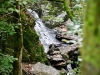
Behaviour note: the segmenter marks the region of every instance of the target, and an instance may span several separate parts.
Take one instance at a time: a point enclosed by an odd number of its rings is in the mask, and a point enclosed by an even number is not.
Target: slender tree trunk
[[[83,62],[82,65],[82,71],[81,75],[100,75],[100,1],[98,0],[87,0],[87,6],[86,17],[84,29],[84,38],[83,47],[81,51],[82,53]]]
[[[70,19],[73,21],[73,17],[70,10],[69,5],[69,3],[70,5],[69,0],[63,0],[63,2],[65,10],[67,13]]]
[[[14,36],[15,40],[14,49],[14,57],[17,58],[18,58],[18,60],[14,62],[13,67],[14,67],[13,71],[13,75],[22,75],[22,70],[21,65],[22,59],[22,55],[23,41],[23,36],[22,25],[19,25],[18,29],[15,29],[16,33]],[[20,20],[18,20],[19,24],[21,21],[20,12],[18,13],[17,12],[18,16],[17,18]],[[16,8],[20,11],[20,6],[18,3],[18,0],[16,3]],[[20,0],[20,1],[21,1],[22,0]]]

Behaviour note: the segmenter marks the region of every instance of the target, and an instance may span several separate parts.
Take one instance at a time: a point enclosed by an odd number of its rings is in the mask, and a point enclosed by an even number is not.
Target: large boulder
[[[60,73],[58,70],[51,66],[48,66],[39,62],[37,63],[32,67],[31,74],[40,75],[59,75]]]

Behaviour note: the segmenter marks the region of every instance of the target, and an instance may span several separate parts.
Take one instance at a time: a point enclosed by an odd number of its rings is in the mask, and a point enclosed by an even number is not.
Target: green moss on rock
[[[32,19],[27,17],[26,15],[23,11],[21,14],[22,19],[23,31],[23,52],[22,61],[25,62],[37,62],[48,63],[48,61],[46,57],[46,53],[45,55],[44,51],[43,44],[42,46],[39,40],[39,36],[37,34],[34,29],[34,21],[33,17]],[[9,35],[8,34],[7,41],[7,47],[5,53],[8,54],[13,55],[14,49],[14,41],[18,41],[13,38],[15,36],[11,35],[13,36]],[[27,21],[26,19],[27,18]]]
[[[46,63],[45,62],[47,63],[46,55],[44,54],[44,50],[43,45],[40,44],[39,37],[35,31],[33,30],[31,30],[31,28],[29,26],[25,28],[24,33],[24,46],[25,48],[28,52],[30,56],[31,57],[29,57],[31,61],[40,62]]]

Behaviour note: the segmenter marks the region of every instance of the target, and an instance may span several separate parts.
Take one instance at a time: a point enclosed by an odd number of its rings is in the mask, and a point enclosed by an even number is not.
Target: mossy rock
[[[22,57],[22,61],[26,62],[30,62],[30,60],[28,52],[24,47],[22,54],[23,52]]]
[[[39,37],[36,32],[29,27],[26,27],[24,31],[24,46],[25,48],[28,52],[29,56],[30,55],[29,59],[30,57],[30,61],[39,62],[45,63],[46,62],[47,63],[48,62],[45,54],[44,51],[43,45],[40,44]]]

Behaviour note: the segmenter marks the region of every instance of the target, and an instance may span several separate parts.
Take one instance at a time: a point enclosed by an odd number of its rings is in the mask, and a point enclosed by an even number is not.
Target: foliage
[[[73,7],[72,5],[74,19],[74,23],[77,24],[82,25],[84,21],[85,15],[86,3],[84,0],[77,0],[73,1],[73,5],[72,3]]]
[[[11,35],[15,33],[14,26],[14,24],[8,24],[8,22],[4,21],[0,21],[0,32],[5,31],[9,33]]]
[[[0,54],[0,75],[10,75],[13,69],[12,63],[16,60],[17,60],[17,58],[13,58],[15,57],[9,55],[5,55],[1,53]]]
[[[45,21],[46,24],[51,25],[59,25],[59,23],[63,22],[63,18],[56,17],[59,15],[63,13],[64,11],[63,12],[64,9],[63,4],[59,2],[53,1],[54,2],[50,1],[45,1],[45,3],[44,1],[42,5],[41,3],[41,8],[43,13],[42,20]]]
[[[8,1],[3,0],[2,2],[1,0],[0,7],[0,32],[3,31],[5,31],[12,35],[12,34],[16,33],[15,32],[14,28],[15,24],[11,22],[12,20],[11,21],[12,17],[15,17],[11,14],[13,14],[13,12],[19,12],[19,10],[17,10],[15,5],[13,4],[17,1],[11,0],[6,0]]]
[[[7,34],[8,32],[11,36],[12,35],[16,33],[14,29],[19,27],[21,25],[20,21],[19,23],[17,22],[17,23],[13,20],[16,19],[14,20],[18,21],[20,19],[14,16],[19,16],[14,13],[19,13],[21,11],[21,12],[25,10],[25,8],[26,10],[25,5],[31,2],[32,1],[34,0],[21,0],[23,1],[14,0],[5,0],[7,1],[3,0],[0,2],[0,32],[3,31],[7,31]],[[22,10],[18,10],[16,5],[15,5],[17,2],[18,1],[18,3],[21,7],[21,9]]]
[[[21,10],[16,9],[16,4],[15,6],[16,1],[19,1],[17,0],[4,0],[0,1],[0,32],[5,31],[9,34],[12,35],[16,33],[15,30],[15,29],[19,28],[19,26],[23,24],[24,25],[26,23],[25,20],[26,17],[22,18],[22,22],[15,22],[18,21],[18,18],[14,17],[18,15],[14,14],[15,13],[17,13],[21,11],[21,12],[25,10],[25,9],[30,7],[33,8],[31,7],[37,8],[37,7],[41,9],[42,9],[43,15],[42,19],[46,21],[50,21],[50,25],[56,24],[58,23],[59,25],[59,22],[63,22],[63,19],[59,18],[55,18],[60,14],[61,14],[64,8],[62,4],[62,3],[53,2],[49,2],[45,0],[23,0],[18,2],[21,7]],[[43,62],[47,62],[47,60],[44,53],[43,52],[43,48],[41,44],[40,46],[39,38],[35,32],[31,30],[26,27],[26,29],[24,31],[24,49],[25,47],[24,51],[28,51],[28,53],[27,52],[22,54],[24,55],[23,57],[23,61],[26,61],[26,59],[38,62],[39,61]],[[81,28],[83,24],[84,16],[84,10],[85,10],[84,8],[86,4],[85,4],[84,0],[71,0],[75,3],[73,3],[73,9],[72,7],[74,14],[73,12],[74,20],[75,25],[79,25],[80,27]],[[7,55],[4,55],[0,54],[0,74],[6,75],[10,73],[11,72],[13,68],[12,65],[13,61],[17,60],[11,56]],[[78,29],[73,26],[69,27],[73,30],[73,33],[75,30],[75,33],[78,32],[79,28]],[[77,68],[76,67],[75,72],[78,72],[79,70],[79,68]],[[32,55],[28,57],[27,56],[29,52],[29,55]],[[65,42],[67,41],[63,39],[64,43]],[[27,8],[26,5],[26,4],[28,4]],[[37,6],[34,5],[38,4],[37,5]],[[82,32],[82,31],[83,30],[79,31]],[[23,29],[25,28],[24,26]],[[13,45],[12,43],[11,45]]]
[[[60,70],[60,74],[58,75],[66,75],[66,73],[62,70]]]

